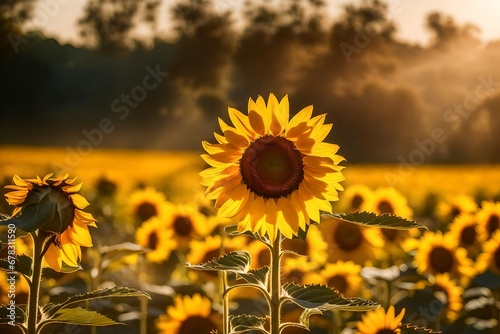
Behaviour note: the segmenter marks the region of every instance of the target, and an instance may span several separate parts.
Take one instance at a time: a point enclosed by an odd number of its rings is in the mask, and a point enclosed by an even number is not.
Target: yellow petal
[[[79,209],[83,209],[89,205],[89,203],[84,197],[79,194],[71,194],[70,197],[74,205]]]

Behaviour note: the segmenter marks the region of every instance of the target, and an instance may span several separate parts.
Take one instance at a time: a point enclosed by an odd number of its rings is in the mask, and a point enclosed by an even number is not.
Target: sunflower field
[[[278,102],[272,94],[267,103],[262,99],[250,100],[248,117],[235,109],[228,109],[234,127],[221,122],[224,135],[215,134],[218,144],[202,143],[206,152],[173,152],[96,150],[84,156],[62,149],[26,147],[1,147],[0,154],[2,189],[2,252],[1,269],[2,333],[153,333],[176,334],[213,333],[352,333],[369,334],[406,333],[499,333],[500,327],[500,166],[430,166],[412,167],[397,165],[349,165],[337,152],[338,146],[321,142],[331,128],[321,116],[312,117],[312,108],[305,108],[289,121],[287,98]]]

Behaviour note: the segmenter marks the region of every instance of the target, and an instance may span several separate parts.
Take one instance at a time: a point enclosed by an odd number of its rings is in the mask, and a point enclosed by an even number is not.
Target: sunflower
[[[477,211],[477,216],[479,232],[484,238],[485,240],[490,238],[495,232],[500,230],[500,202],[486,201],[481,202],[481,209]]]
[[[129,199],[129,206],[131,211],[131,215],[135,221],[141,223],[146,221],[152,217],[161,217],[164,213],[166,209],[167,204],[165,196],[163,193],[156,190],[152,187],[147,187],[147,188],[134,191],[131,195]]]
[[[160,315],[156,324],[156,326],[160,333],[169,334],[194,334],[192,333],[209,334],[211,331],[220,330],[218,323],[212,315],[212,309],[210,300],[196,293],[193,297],[185,296],[176,296],[174,300],[174,305],[167,308],[166,314]]]
[[[339,182],[344,180],[339,163],[345,159],[337,154],[339,146],[322,142],[331,130],[332,124],[324,124],[326,114],[311,118],[313,106],[305,107],[289,121],[289,104],[287,95],[279,103],[274,95],[270,94],[267,105],[262,97],[258,97],[256,101],[249,99],[248,108],[248,116],[233,108],[229,108],[229,115],[234,127],[228,125],[219,118],[219,122],[224,135],[214,134],[218,144],[202,143],[208,154],[202,154],[203,158],[211,167],[201,172],[203,186],[207,186],[206,197],[214,200],[219,216],[232,217],[239,221],[238,227],[240,231],[249,230],[269,237],[273,242],[280,233],[289,238],[298,234],[299,228],[304,231],[310,219],[320,223],[320,210],[332,212],[330,201],[338,201],[338,191],[343,190]]]
[[[283,259],[282,274],[282,282],[292,282],[298,284],[303,284],[306,277],[314,271],[318,269],[317,264],[311,262],[305,257],[288,257]]]
[[[420,240],[414,260],[414,263],[419,273],[429,273],[434,275],[448,273],[453,278],[459,280],[462,285],[466,285],[471,277],[475,274],[472,266],[472,262],[467,256],[467,251],[458,245],[458,240],[448,233],[444,235],[440,232],[426,232]]]
[[[484,243],[483,248],[483,252],[478,256],[476,266],[478,273],[481,273],[485,271],[489,268],[495,275],[500,275],[500,231],[498,231],[493,234],[492,238]]]
[[[372,190],[366,186],[361,184],[355,184],[357,185],[352,185],[346,188],[339,202],[339,206],[343,212],[348,212],[361,211],[362,206],[372,195]]]
[[[446,316],[449,321],[452,322],[457,319],[462,308],[463,304],[461,296],[465,290],[458,285],[456,281],[452,279],[448,273],[439,274],[431,278],[430,283],[432,288],[437,295],[438,299],[442,300],[446,306]],[[444,294],[443,298],[438,294]]]
[[[357,330],[356,334],[399,334],[402,332],[399,328],[403,317],[405,313],[405,309],[403,308],[399,315],[395,316],[395,311],[394,306],[390,306],[387,312],[382,308],[372,311],[367,312],[362,316],[362,320],[356,323]]]
[[[58,178],[52,178],[52,173],[46,175],[43,179],[39,178],[25,180],[16,175],[13,179],[15,185],[9,185],[5,187],[14,190],[5,195],[9,204],[16,206],[13,213],[14,219],[20,215],[33,216],[34,225],[27,230],[34,230],[38,229],[52,235],[49,241],[50,243],[44,255],[44,265],[60,272],[64,264],[71,267],[77,267],[81,257],[81,246],[92,247],[92,240],[87,226],[96,227],[95,220],[91,214],[83,211],[89,204],[85,198],[78,193],[82,184],[76,184],[75,179],[68,179],[68,175]],[[40,212],[49,213],[43,216]]]
[[[437,208],[437,215],[440,220],[444,222],[449,222],[459,215],[466,213],[474,213],[477,209],[477,205],[473,198],[467,195],[462,194],[439,202]]]
[[[455,239],[459,241],[459,245],[467,250],[469,257],[474,258],[480,253],[482,248],[482,244],[486,237],[486,236],[478,232],[477,215],[465,213],[455,218],[449,226],[449,232],[453,237]]]
[[[323,237],[317,225],[310,225],[308,230],[307,237],[305,240],[298,238],[289,239],[285,239],[282,243],[283,249],[293,251],[301,255],[308,256],[310,260],[320,266],[324,265],[326,263],[328,256],[327,250],[328,246]]]
[[[152,217],[141,225],[136,231],[135,235],[136,243],[151,250],[150,252],[146,253],[146,259],[152,262],[160,263],[161,262],[168,259],[172,251],[176,246],[173,236],[172,230],[165,228],[165,223],[159,217]]]
[[[206,217],[201,213],[198,210],[195,206],[187,204],[179,205],[170,204],[167,208],[164,216],[165,228],[172,230],[172,237],[176,243],[176,248],[183,251],[187,251],[189,242],[194,239],[206,236],[212,230],[212,226],[208,226]]]
[[[306,284],[311,283],[316,283],[325,284],[330,287],[334,288],[347,297],[354,297],[359,295],[360,286],[362,282],[362,279],[360,275],[361,270],[361,266],[351,261],[338,261],[335,263],[328,263],[321,271],[312,273],[306,276],[304,280]]]
[[[342,260],[346,261],[350,260],[357,264],[363,265],[368,261],[373,260],[378,254],[384,243],[379,233],[376,228],[365,227],[358,225],[338,220],[334,218],[326,218],[319,226],[323,236],[328,245],[328,262],[335,262],[338,260]]]

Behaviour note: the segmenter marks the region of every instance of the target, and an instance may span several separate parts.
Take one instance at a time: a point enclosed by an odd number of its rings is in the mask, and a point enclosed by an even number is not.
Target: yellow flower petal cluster
[[[24,210],[42,202],[54,209],[49,219],[40,226],[41,230],[53,234],[50,244],[44,255],[44,264],[57,271],[62,271],[63,264],[72,267],[77,267],[81,258],[81,246],[92,247],[92,241],[88,226],[96,227],[95,220],[91,214],[83,211],[89,204],[85,198],[78,193],[83,183],[75,184],[76,178],[68,180],[68,175],[58,178],[52,178],[52,174],[48,174],[42,178],[37,176],[36,179],[23,179],[17,175],[13,177],[14,184],[5,187],[14,190],[5,195],[9,204],[16,206],[12,216],[32,214]]]
[[[207,187],[206,198],[216,200],[215,205],[220,216],[238,219],[240,231],[249,230],[269,237],[273,242],[280,233],[289,239],[298,234],[299,229],[305,230],[310,219],[320,223],[320,211],[332,212],[330,201],[338,201],[338,191],[343,190],[339,183],[344,180],[339,164],[344,158],[336,154],[339,146],[323,142],[332,128],[332,124],[325,124],[326,114],[312,117],[313,106],[309,106],[298,112],[293,118],[289,119],[289,103],[287,95],[279,103],[274,95],[270,94],[267,104],[261,96],[256,101],[249,99],[247,116],[234,108],[229,108],[229,117],[233,127],[218,119],[223,135],[215,133],[217,144],[203,142],[203,147],[209,153],[201,156],[211,167],[201,172],[202,184]]]
[[[399,334],[402,332],[399,328],[402,319],[405,313],[405,309],[403,308],[399,315],[396,316],[394,306],[390,306],[387,312],[382,308],[372,311],[365,313],[362,317],[362,321],[358,321],[356,325],[358,331],[355,333],[360,334],[378,334],[382,333],[387,334]]]

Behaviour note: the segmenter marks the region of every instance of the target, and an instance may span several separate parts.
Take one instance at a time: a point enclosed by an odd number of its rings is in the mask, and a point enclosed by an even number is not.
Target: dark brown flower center
[[[193,229],[193,225],[191,221],[190,217],[184,216],[177,216],[174,220],[173,226],[177,236],[185,237],[190,235]]]
[[[457,217],[459,214],[460,216],[461,211],[459,207],[455,206],[454,205],[451,209],[450,213],[452,218]]]
[[[152,232],[151,232],[148,238],[148,242],[147,247],[150,249],[154,250],[157,248],[159,240],[157,233],[154,231]]]
[[[378,334],[393,334],[400,333],[395,330],[391,329],[380,329],[375,333]]]
[[[246,149],[242,156],[240,163],[240,171],[244,182],[250,190],[260,196],[268,198],[275,198],[284,197],[291,193],[298,188],[304,176],[302,154],[294,148],[294,143],[282,137],[276,137],[268,135],[257,139]]]
[[[494,251],[493,256],[493,262],[497,270],[500,270],[500,246]]]
[[[262,250],[258,253],[258,261],[260,266],[269,266],[270,264],[271,256],[270,258],[270,253],[267,248]]]
[[[294,269],[289,271],[284,275],[284,281],[288,283],[288,282],[293,283],[291,282],[298,284],[302,284],[303,279],[304,275],[304,272],[298,269]]]
[[[345,251],[349,251],[353,250],[357,248],[362,244],[363,240],[363,236],[359,226],[353,224],[341,222],[337,228],[334,233],[334,240],[339,248]]]
[[[383,214],[392,214],[394,213],[394,209],[392,205],[392,204],[385,200],[383,200],[379,202],[377,207],[380,213]]]
[[[334,288],[341,293],[345,293],[348,287],[348,283],[344,275],[336,275],[334,276],[333,276],[328,280],[327,285]]]
[[[308,245],[306,241],[301,239],[285,239],[283,242],[283,248],[287,250],[290,250],[302,255],[308,255],[308,251],[309,249]]]
[[[450,250],[440,246],[439,246],[432,249],[429,255],[430,266],[434,270],[439,273],[443,273],[450,272],[454,265],[454,257]]]
[[[398,235],[398,230],[394,229],[386,229],[382,228],[381,231],[381,232],[386,240],[391,242],[395,240],[397,240],[396,239]]]
[[[204,334],[208,334],[212,331],[217,329],[217,326],[209,319],[205,317],[199,316],[192,316],[185,319],[182,323],[177,333],[180,334],[199,334],[197,333]]]
[[[470,246],[468,245],[473,245],[476,239],[476,234],[477,236],[476,230],[474,226],[466,226],[462,231],[460,237],[460,243],[463,245]]]
[[[351,209],[354,210],[359,210],[364,201],[362,196],[358,194],[357,194],[355,195],[354,195],[351,201]]]
[[[96,188],[98,193],[103,196],[112,196],[116,191],[117,185],[113,182],[103,177],[101,177],[97,182]]]
[[[138,217],[140,221],[145,221],[152,217],[156,216],[157,214],[157,210],[155,205],[149,202],[143,202],[137,207],[136,212],[136,217]]]
[[[490,238],[494,232],[500,228],[500,218],[498,215],[492,214],[491,214],[488,219],[487,224],[487,230]]]
[[[221,255],[219,247],[206,252],[201,262],[202,263],[204,263],[215,259],[220,257]],[[218,276],[218,272],[216,271],[204,271],[205,274],[211,277],[215,277],[214,278]],[[226,250],[226,252],[229,252],[231,250]]]

